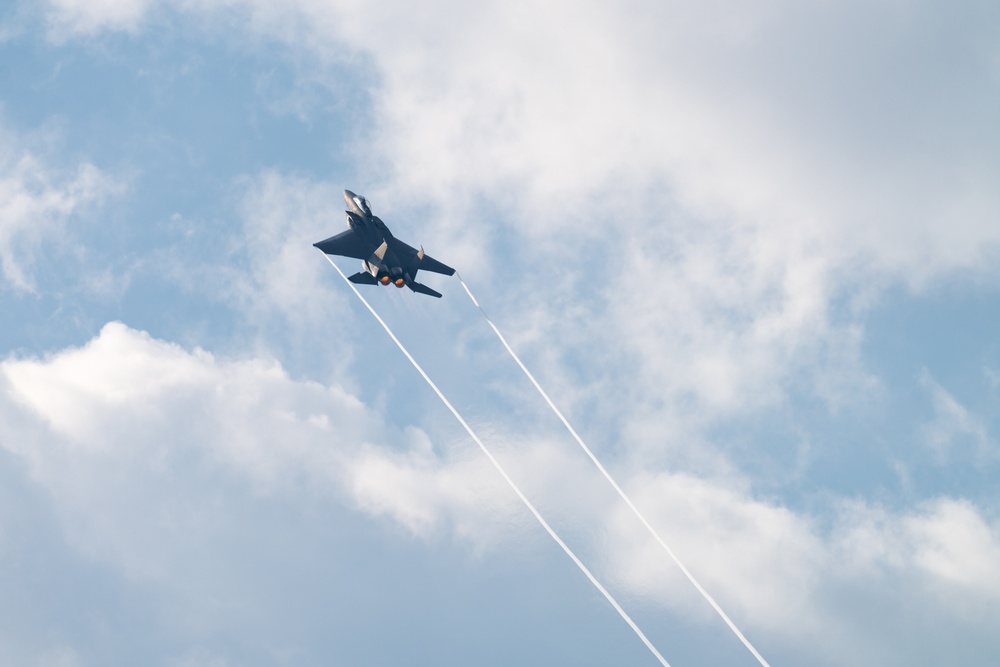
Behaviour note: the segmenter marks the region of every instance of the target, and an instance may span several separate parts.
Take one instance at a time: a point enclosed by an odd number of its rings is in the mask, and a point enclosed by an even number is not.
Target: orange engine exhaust
[[[394,284],[395,284],[397,288],[401,288],[405,285],[405,281],[403,278],[399,278],[397,279],[396,279]]]
[[[389,276],[385,275],[380,278],[381,285],[388,285],[390,281],[390,280]]]

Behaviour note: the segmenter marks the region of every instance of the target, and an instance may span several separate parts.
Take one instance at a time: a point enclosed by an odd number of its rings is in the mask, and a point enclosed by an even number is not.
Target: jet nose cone
[[[345,189],[343,192],[343,196],[346,203],[350,206],[354,204],[354,199],[358,196],[350,190]]]

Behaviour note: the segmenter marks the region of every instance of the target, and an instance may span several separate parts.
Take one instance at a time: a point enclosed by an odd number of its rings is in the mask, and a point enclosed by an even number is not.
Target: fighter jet
[[[346,212],[348,230],[313,245],[327,254],[350,257],[362,260],[363,271],[352,275],[348,279],[356,284],[385,285],[393,284],[398,288],[409,287],[412,291],[440,298],[440,293],[414,280],[419,269],[452,276],[455,270],[425,254],[422,247],[418,250],[395,238],[381,219],[373,215],[367,199],[346,189],[343,194],[348,208]]]

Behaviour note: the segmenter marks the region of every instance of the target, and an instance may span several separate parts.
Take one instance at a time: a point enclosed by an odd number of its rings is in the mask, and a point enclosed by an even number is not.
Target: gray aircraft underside
[[[426,255],[422,248],[418,250],[395,238],[380,218],[372,214],[367,199],[346,189],[343,194],[348,207],[346,211],[348,230],[313,245],[327,254],[361,259],[364,270],[349,277],[350,281],[357,284],[384,285],[394,284],[397,288],[409,287],[412,291],[440,298],[440,293],[414,280],[418,270],[430,271],[450,276],[456,273],[454,269]]]

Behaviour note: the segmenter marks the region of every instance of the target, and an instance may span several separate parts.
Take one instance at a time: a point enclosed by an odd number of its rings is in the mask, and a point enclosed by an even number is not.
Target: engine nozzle
[[[404,278],[400,277],[395,280],[394,283],[397,288],[401,288],[405,285],[405,281]]]
[[[379,282],[383,285],[388,285],[390,282],[390,277],[387,275],[383,275],[379,280]]]

